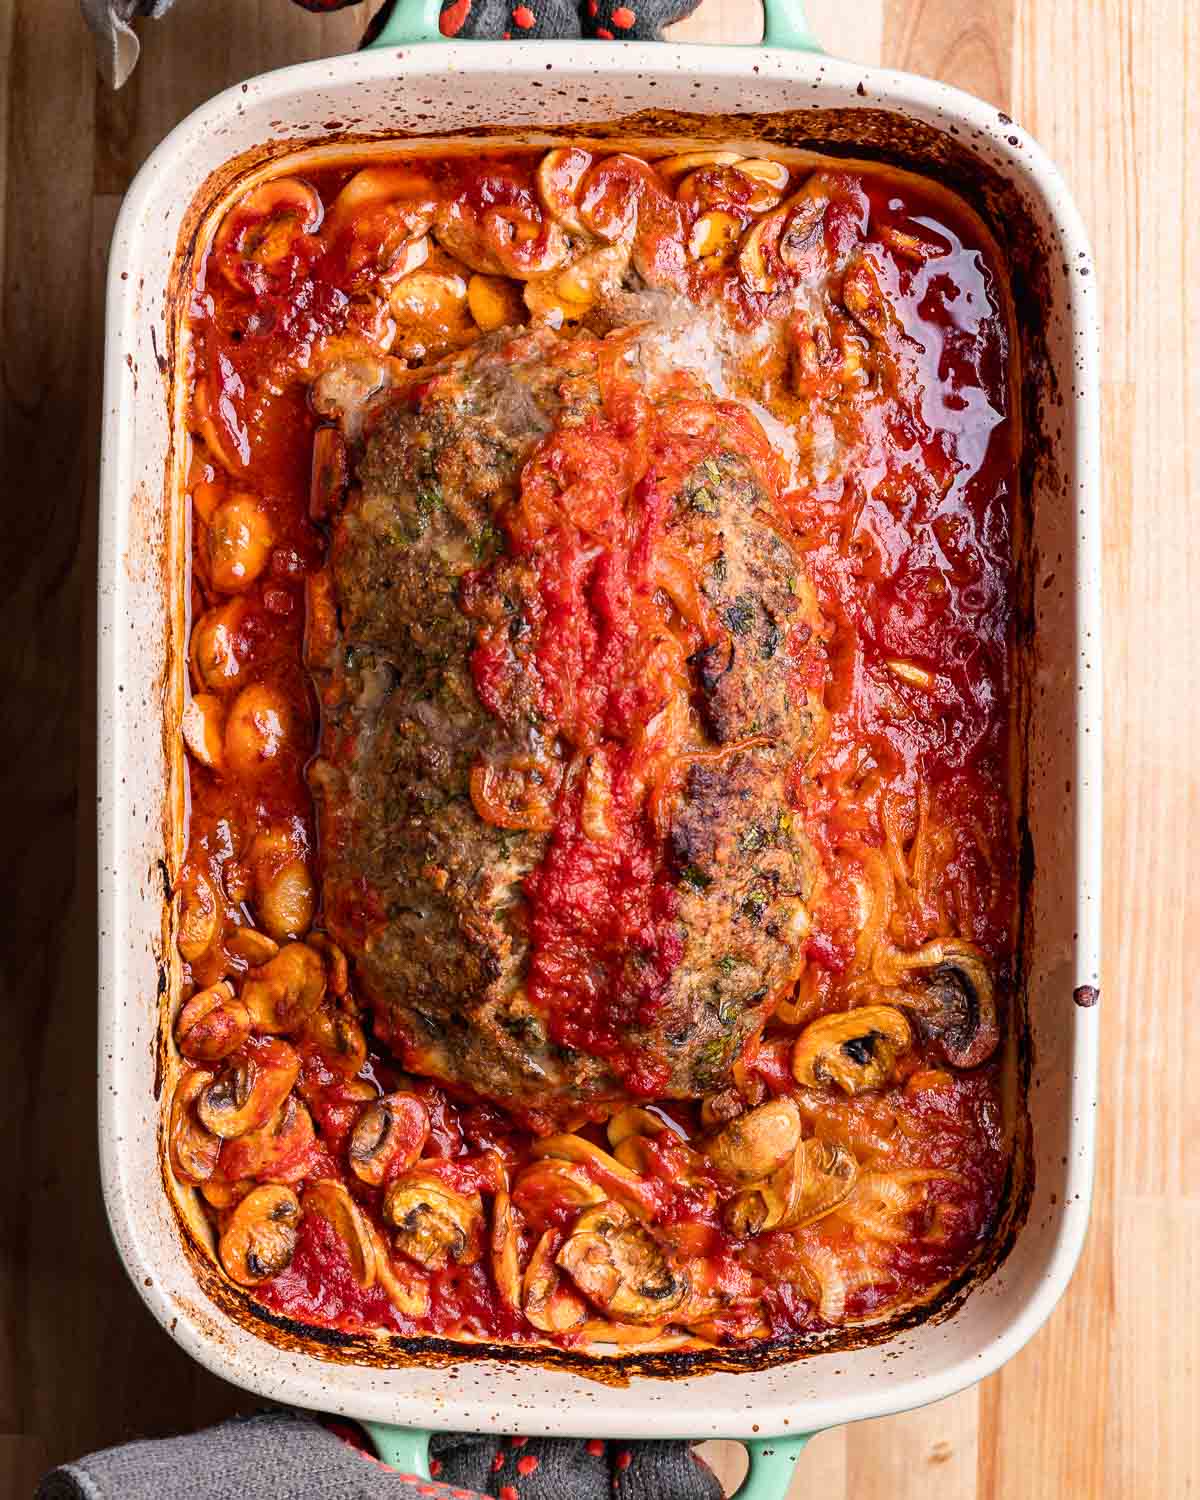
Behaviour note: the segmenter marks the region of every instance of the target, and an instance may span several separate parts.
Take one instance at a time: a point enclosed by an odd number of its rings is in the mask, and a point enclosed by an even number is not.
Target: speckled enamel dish
[[[103,435],[100,594],[100,1116],[104,1190],[114,1235],[129,1273],[157,1319],[191,1354],[222,1377],[273,1400],[348,1415],[368,1423],[397,1467],[422,1471],[427,1433],[403,1428],[641,1437],[744,1438],[754,1459],[742,1496],[782,1494],[803,1435],[837,1424],[900,1411],[947,1396],[995,1370],[1037,1331],[1068,1283],[1084,1237],[1092,1179],[1098,1021],[1086,1003],[1097,980],[1100,928],[1099,442],[1097,296],[1085,234],[1060,176],[1035,142],[992,106],[934,82],[823,57],[798,25],[772,17],[765,48],[535,42],[447,44],[436,39],[437,0],[399,6],[372,50],[284,69],[233,88],[187,118],[153,154],[128,193],[115,234],[110,265]],[[171,1062],[162,998],[177,981],[169,888],[183,851],[184,795],[178,729],[184,686],[183,570],[187,547],[172,435],[184,383],[176,378],[177,256],[222,198],[270,155],[333,146],[351,136],[455,136],[499,128],[510,140],[539,142],[560,126],[584,135],[600,121],[626,139],[728,136],[888,161],[955,186],[993,223],[1010,256],[1022,342],[1026,440],[1018,570],[1020,656],[1016,700],[1024,774],[1022,963],[1026,1025],[1017,1075],[1027,1075],[1032,1142],[993,1266],[930,1316],[905,1322],[884,1342],[870,1339],[768,1366],[604,1383],[562,1363],[432,1355],[372,1364],[357,1347],[295,1334],[246,1315],[212,1264],[201,1231],[163,1168],[159,1097]]]

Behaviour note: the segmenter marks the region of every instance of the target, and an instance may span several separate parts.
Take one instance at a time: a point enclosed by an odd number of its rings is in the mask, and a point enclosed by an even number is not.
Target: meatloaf
[[[310,657],[323,705],[321,748],[310,774],[320,813],[325,925],[350,956],[377,1033],[407,1068],[493,1099],[546,1126],[599,1103],[641,1095],[695,1098],[717,1090],[800,966],[817,864],[788,793],[821,728],[821,702],[796,665],[822,628],[811,589],[779,523],[765,441],[742,441],[755,423],[694,381],[661,370],[636,329],[605,340],[540,331],[493,335],[404,388],[379,395],[351,440],[352,485],[334,528]],[[626,620],[599,699],[600,659],[552,670],[546,650],[554,615],[547,577],[562,564],[565,532],[552,529],[532,544],[520,525],[560,443],[573,442],[582,467],[570,495],[587,494],[589,457],[622,465],[648,428],[685,433],[671,463],[651,445],[619,500],[618,523],[637,534],[623,564],[654,580],[663,558],[684,582],[648,589],[646,609]],[[642,675],[636,713],[610,686],[644,648],[649,609],[665,646],[689,645],[675,702],[643,702],[654,679]],[[612,562],[602,529],[574,533],[584,613],[602,611],[600,580]],[[478,789],[497,776],[525,798],[512,816],[481,811]],[[627,404],[625,438],[613,439],[613,338]],[[603,936],[583,908],[598,880],[612,909]],[[599,776],[609,823],[588,824],[585,805]],[[668,751],[636,759],[672,713]],[[577,706],[589,696],[602,706],[586,721]],[[655,528],[638,519],[654,504]]]

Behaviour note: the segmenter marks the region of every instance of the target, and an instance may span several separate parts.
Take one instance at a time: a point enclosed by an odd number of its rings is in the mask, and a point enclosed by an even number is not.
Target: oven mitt
[[[596,38],[604,40],[660,40],[662,27],[693,13],[700,0],[635,0],[629,4],[601,0],[486,0],[443,0],[441,24],[443,35],[460,39],[499,39]],[[140,45],[131,21],[139,17],[159,17],[170,9],[175,0],[81,0],[83,15],[95,39],[97,63],[102,76],[111,87],[118,89],[126,82],[138,60]],[[307,10],[325,13],[357,4],[362,0],[293,0]],[[396,0],[387,0],[370,25],[366,40],[378,32]]]
[[[484,1496],[512,1500],[721,1500],[722,1490],[714,1475],[684,1442],[603,1443],[596,1440],[498,1438],[494,1436],[443,1434],[431,1439],[431,1466],[437,1482],[403,1477],[304,1413],[274,1411],[228,1421],[194,1434],[109,1448],[53,1471],[38,1486],[34,1500],[159,1500],[184,1495],[190,1500],[480,1500]]]

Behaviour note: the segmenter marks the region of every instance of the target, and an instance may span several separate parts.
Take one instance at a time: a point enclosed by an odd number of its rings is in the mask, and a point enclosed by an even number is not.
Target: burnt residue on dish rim
[[[809,1356],[876,1345],[923,1324],[951,1319],[970,1292],[1003,1265],[1026,1219],[1033,1191],[1033,1162],[1027,1101],[1033,1060],[1027,1005],[1026,953],[1031,952],[1035,858],[1028,813],[1032,740],[1032,685],[1038,665],[1034,602],[1033,494],[1066,490],[1051,425],[1062,398],[1047,342],[1052,302],[1049,259],[1057,253],[1040,232],[1031,206],[1013,182],[979,156],[964,137],[891,110],[830,108],[763,114],[704,115],[646,110],[615,120],[538,127],[536,138],[633,142],[665,138],[695,141],[740,139],[892,167],[930,177],[959,195],[982,219],[1007,262],[1020,355],[1021,453],[1015,514],[1013,735],[1017,764],[1016,831],[1020,856],[1017,959],[1008,1024],[1016,1053],[1011,1071],[1014,1094],[1013,1145],[996,1221],[974,1258],[931,1297],[878,1322],[736,1348],[599,1356],[538,1344],[524,1346],[341,1331],[275,1315],[224,1277],[194,1216],[187,1213],[170,1171],[162,1109],[158,1146],[160,1174],[198,1287],[222,1314],[283,1350],[337,1363],[377,1368],[431,1367],[485,1359],[566,1369],[608,1385],[624,1386],[634,1377],[680,1378],[708,1373],[762,1370]],[[167,343],[163,383],[169,410],[176,411],[181,336],[195,252],[213,208],[244,179],[283,158],[314,146],[348,153],[385,143],[454,142],[455,132],[320,133],[266,143],[225,163],[208,177],[186,212],[167,289]],[[179,863],[183,767],[176,722],[168,710],[163,730],[172,787],[164,811],[164,845]],[[160,1015],[155,1044],[160,1078],[172,1051],[170,1001],[178,980],[170,901],[165,904],[160,969],[175,981],[160,990]],[[162,549],[164,597],[174,601],[167,661],[179,663],[184,632],[177,548]],[[176,515],[176,422],[171,420],[165,514]],[[461,138],[515,137],[511,128],[471,127]],[[173,694],[164,689],[164,708],[170,709]]]

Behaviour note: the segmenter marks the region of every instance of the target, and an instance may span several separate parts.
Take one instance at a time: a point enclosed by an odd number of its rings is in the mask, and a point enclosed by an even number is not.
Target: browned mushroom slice
[[[344,951],[324,933],[316,932],[308,935],[307,944],[321,954],[325,964],[329,992],[338,998],[346,996],[349,986],[349,965]]]
[[[513,1185],[513,1198],[524,1214],[536,1225],[549,1223],[565,1207],[580,1209],[606,1201],[607,1196],[583,1168],[564,1161],[547,1160],[532,1163],[521,1171]]]
[[[376,1258],[373,1240],[362,1212],[342,1184],[331,1180],[318,1180],[305,1187],[302,1200],[303,1211],[321,1218],[331,1225],[344,1245],[355,1280],[364,1288],[374,1286],[376,1279]]]
[[[555,1263],[559,1237],[557,1231],[547,1230],[538,1241],[524,1275],[522,1290],[522,1301],[525,1317],[535,1328],[547,1333],[563,1333],[580,1326],[588,1319],[587,1303],[562,1275]]]
[[[340,1010],[334,1010],[326,1006],[311,1015],[306,1022],[302,1035],[315,1044],[327,1066],[343,1077],[352,1078],[361,1070],[367,1058],[367,1043],[362,1027],[353,1017]]]
[[[265,1125],[291,1091],[299,1072],[299,1057],[287,1043],[270,1040],[248,1044],[241,1052],[230,1057],[220,1072],[202,1093],[197,1104],[198,1117],[205,1127],[223,1139],[237,1138]]]
[[[585,236],[589,232],[579,216],[578,199],[583,178],[595,159],[590,152],[578,147],[566,147],[549,150],[538,165],[536,180],[539,197],[546,213],[574,235]]]
[[[196,865],[188,863],[181,873],[177,889],[178,917],[176,940],[180,954],[190,963],[202,957],[217,939],[222,923],[222,907],[214,882],[206,872]]]
[[[245,1196],[234,1209],[219,1241],[218,1252],[222,1265],[233,1280],[243,1286],[257,1285],[284,1270],[293,1257],[300,1214],[300,1203],[295,1193],[288,1187],[271,1183],[258,1188]]]
[[[778,240],[778,255],[781,262],[794,274],[811,276],[823,268],[823,239],[822,230],[825,214],[830,202],[830,195],[819,186],[816,178],[810,178],[808,182],[783,209],[785,216],[783,227]]]
[[[770,292],[776,288],[777,278],[774,262],[778,259],[779,240],[786,220],[786,209],[780,209],[757,220],[741,238],[738,253],[739,272],[749,289],[758,292]]]
[[[304,942],[286,943],[272,959],[248,976],[242,987],[242,997],[255,1032],[270,1034],[290,1033],[300,1029],[324,998],[326,982],[325,966],[320,955]]]
[[[245,598],[234,597],[204,613],[193,628],[189,651],[191,669],[197,689],[206,689],[215,694],[229,691],[240,684],[245,664],[243,656],[246,651],[244,625],[250,605]]]
[[[372,1244],[377,1284],[384,1290],[395,1309],[405,1317],[416,1319],[426,1316],[429,1310],[429,1287],[423,1271],[408,1261],[394,1262],[384,1238],[377,1228],[363,1214],[363,1221]]]
[[[739,152],[727,149],[704,148],[659,159],[654,163],[655,170],[673,189],[689,174],[697,170],[718,167],[731,166],[742,159]]]
[[[232,1182],[225,1178],[218,1169],[213,1176],[203,1183],[200,1188],[201,1195],[209,1205],[220,1211],[230,1210],[256,1187],[254,1180],[250,1178]]]
[[[429,1135],[430,1121],[426,1106],[415,1094],[396,1092],[374,1100],[364,1108],[353,1129],[348,1150],[350,1166],[359,1179],[371,1186],[380,1186],[387,1175],[407,1171],[419,1158]]]
[[[392,353],[411,360],[424,360],[464,346],[477,338],[479,330],[469,308],[467,280],[447,263],[419,270],[397,282],[391,292],[389,306],[395,322],[395,332]]]
[[[866,255],[859,253],[847,268],[844,279],[841,300],[846,309],[862,329],[878,340],[885,336],[890,322],[894,320],[895,314],[880,285],[878,269]]]
[[[976,1067],[993,1054],[999,1041],[994,978],[989,963],[978,949],[962,939],[935,941],[911,953],[897,956],[893,964],[901,976],[896,1002],[912,1012],[920,1035],[928,1039],[952,1067],[963,1069]]]
[[[567,1272],[586,1298],[614,1320],[644,1325],[664,1323],[688,1295],[689,1283],[685,1274],[672,1268],[659,1242],[619,1204],[608,1202],[581,1212],[555,1260],[557,1265]]]
[[[294,1182],[302,1179],[310,1171],[311,1151],[315,1138],[311,1116],[303,1102],[293,1094],[287,1097],[264,1126],[226,1142],[222,1149],[219,1165],[220,1174],[231,1182],[253,1177],[278,1182]]]
[[[950,248],[947,243],[940,244],[928,239],[900,229],[893,225],[883,225],[879,231],[879,237],[896,254],[902,258],[922,264],[931,260],[941,258],[949,254]]]
[[[652,1216],[656,1206],[652,1188],[637,1171],[630,1168],[595,1144],[574,1133],[561,1133],[541,1138],[532,1145],[530,1155],[536,1159],[550,1158],[573,1163],[584,1168],[593,1181],[602,1187],[606,1197],[615,1198],[640,1217]]]
[[[793,1075],[801,1083],[811,1087],[834,1085],[851,1095],[873,1088],[882,1088],[889,1082],[896,1058],[910,1047],[912,1040],[911,1028],[901,1013],[892,1006],[874,1005],[822,1017],[806,1027],[797,1041],[792,1056]]]
[[[205,1070],[193,1070],[183,1075],[176,1086],[172,1101],[169,1128],[169,1152],[172,1169],[177,1179],[194,1185],[206,1182],[215,1170],[221,1146],[220,1139],[205,1128],[195,1113],[195,1103],[213,1079],[211,1073]]]
[[[521,1277],[519,1255],[519,1238],[517,1214],[508,1192],[502,1191],[494,1197],[490,1249],[493,1280],[502,1299],[513,1311],[519,1311],[521,1306]]]
[[[214,694],[201,692],[194,695],[185,705],[181,722],[181,730],[186,746],[194,758],[209,769],[220,770],[223,763],[223,712],[220,699]]]
[[[252,966],[262,966],[279,952],[279,944],[272,938],[252,927],[243,925],[229,930],[226,935],[225,944],[228,951],[244,959]]]
[[[180,1011],[175,1028],[176,1039],[181,1052],[191,1060],[216,1061],[226,1057],[243,1045],[250,1032],[250,1016],[245,1005],[235,997],[232,986],[225,980],[193,995]]]
[[[738,1184],[756,1182],[768,1176],[793,1155],[801,1136],[801,1122],[799,1110],[792,1098],[782,1097],[770,1101],[728,1123],[701,1147],[722,1176]]]
[[[372,399],[391,384],[391,372],[383,360],[366,358],[345,358],[328,366],[316,377],[311,390],[311,404],[318,413],[337,422],[347,439],[354,441],[361,436],[364,419]]]
[[[345,184],[332,205],[325,229],[326,238],[345,257],[347,269],[358,285],[377,280],[385,283],[411,265],[412,247],[421,242],[433,223],[438,201],[437,187],[427,174],[411,164],[364,167]]]
[[[829,1214],[850,1196],[858,1175],[858,1163],[853,1154],[841,1145],[812,1138],[798,1144],[786,1162],[767,1178],[737,1193],[725,1207],[725,1225],[734,1235],[751,1236],[775,1228],[799,1228]]]
[[[522,280],[554,270],[565,262],[570,252],[570,239],[560,224],[542,213],[541,207],[527,192],[507,186],[498,175],[494,185],[499,189],[491,203],[478,206],[459,196],[440,205],[433,233],[442,247],[476,273],[510,276]]]
[[[314,521],[327,522],[339,511],[349,480],[349,467],[345,438],[337,426],[319,426],[314,434],[310,484],[309,515]]]
[[[392,1184],[384,1196],[383,1217],[396,1229],[395,1242],[397,1250],[430,1270],[443,1269],[451,1263],[461,1265],[473,1264],[481,1255],[484,1218],[480,1194],[465,1195],[453,1190],[432,1174],[414,1173]]]
[[[324,208],[317,190],[299,178],[279,177],[251,189],[227,211],[214,238],[212,250],[213,261],[233,287],[240,292],[262,292],[285,267],[301,237],[315,233],[321,226]]]

